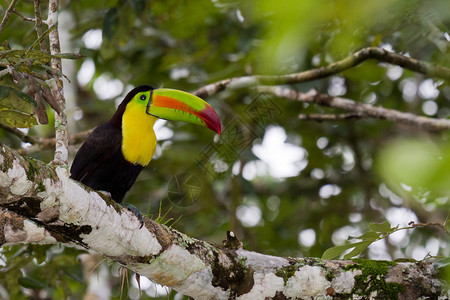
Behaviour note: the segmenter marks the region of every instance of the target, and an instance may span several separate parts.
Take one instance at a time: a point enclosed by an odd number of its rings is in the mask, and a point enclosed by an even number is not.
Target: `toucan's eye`
[[[140,98],[140,100],[144,101],[145,99],[146,101],[146,96],[145,95],[141,95]]]

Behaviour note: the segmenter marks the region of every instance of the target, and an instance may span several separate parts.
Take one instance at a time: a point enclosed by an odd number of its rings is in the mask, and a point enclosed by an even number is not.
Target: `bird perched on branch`
[[[97,127],[87,139],[77,153],[70,170],[72,178],[94,189],[108,192],[116,202],[121,203],[127,191],[131,188],[142,169],[149,164],[155,151],[157,142],[153,126],[158,118],[179,121],[183,121],[204,126],[220,134],[221,130],[220,120],[212,107],[207,103],[198,97],[182,91],[171,89],[156,89],[148,85],[143,85],[135,88],[129,92],[118,107],[116,112],[109,121]]]

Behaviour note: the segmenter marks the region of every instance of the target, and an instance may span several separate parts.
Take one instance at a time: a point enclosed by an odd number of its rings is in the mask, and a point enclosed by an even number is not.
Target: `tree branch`
[[[0,128],[16,136],[23,142],[32,144],[32,146],[24,148],[17,149],[17,152],[21,155],[29,155],[40,151],[47,150],[54,148],[56,144],[56,138],[38,138],[26,134],[16,128],[13,128],[0,124]],[[73,134],[69,136],[69,145],[76,145],[85,141],[95,128],[91,128],[91,129],[81,132]]]
[[[12,0],[10,4],[9,5],[8,9],[7,9],[3,18],[0,24],[0,36],[10,16],[14,9],[15,3],[16,5],[17,0]]]
[[[22,141],[26,143],[28,143],[35,144],[40,142],[39,140],[32,136],[30,136],[19,130],[19,129],[6,126],[0,123],[0,128],[1,128],[7,131],[16,136]]]
[[[36,20],[32,18],[27,17],[22,14],[14,8],[13,11],[13,12],[21,18],[22,18],[23,21],[32,22],[36,22]]]
[[[65,111],[65,101],[63,93],[63,82],[57,73],[62,74],[61,59],[54,56],[51,60],[51,64],[53,71],[53,75],[54,81],[50,82],[51,91],[58,104],[61,109],[61,114],[55,114],[55,133],[56,143],[54,159],[54,163],[61,165],[68,165],[68,141],[67,118]],[[47,23],[50,28],[58,23],[58,0],[49,0],[48,17]],[[50,47],[50,54],[55,55],[60,54],[59,30],[57,28],[49,33]]]
[[[327,95],[317,93],[314,89],[307,93],[302,93],[298,91],[288,88],[276,86],[275,87],[267,86],[259,86],[256,91],[269,93],[278,97],[308,103],[314,103],[323,106],[332,107],[354,112],[369,117],[388,120],[409,125],[420,127],[430,130],[443,130],[450,129],[450,120],[442,119],[435,119],[398,111],[381,107],[374,107],[374,106],[339,97],[331,97]]]
[[[204,98],[228,88],[244,88],[253,87],[259,85],[277,85],[301,83],[315,80],[327,77],[341,72],[356,66],[368,59],[375,59],[379,61],[397,65],[415,72],[421,73],[427,76],[450,80],[450,69],[440,66],[435,66],[427,62],[418,60],[391,52],[381,48],[369,47],[361,50],[339,61],[326,66],[297,73],[275,76],[258,75],[237,77],[227,79],[212,83],[200,88],[193,92],[197,96]]]
[[[413,221],[407,224],[412,228],[421,227],[428,227],[433,226],[437,227],[445,233],[446,233],[447,236],[450,236],[450,232],[448,230],[445,226],[445,224],[438,223],[438,222],[420,223],[416,223]]]
[[[29,147],[23,148],[17,150],[19,154],[24,155],[29,155],[40,151],[47,150],[54,148],[56,144],[56,138],[41,138],[37,140],[30,136],[25,136],[25,140],[27,137],[31,138],[35,140],[35,142],[29,142],[33,144],[33,145]],[[73,134],[69,136],[69,145],[75,145],[81,143],[87,139],[87,137],[93,132],[94,128],[85,131]]]
[[[0,245],[5,246],[30,243],[37,244],[55,244],[56,240],[52,236],[50,232],[44,228],[39,226],[34,222],[21,215],[5,209],[0,209]]]
[[[342,121],[360,119],[365,116],[361,113],[343,113],[341,114],[299,114],[298,117],[299,120],[307,120],[320,122],[327,121]]]
[[[1,243],[26,242],[51,242],[74,243],[97,252],[158,283],[171,287],[180,292],[198,299],[274,299],[323,297],[327,296],[345,298],[353,294],[368,297],[397,297],[404,299],[413,299],[423,296],[435,298],[444,293],[444,282],[438,279],[434,264],[430,262],[401,263],[377,261],[377,266],[382,266],[380,273],[364,275],[373,264],[368,261],[327,261],[315,258],[292,259],[266,255],[242,249],[238,240],[231,233],[226,244],[228,248],[215,246],[189,237],[173,229],[144,218],[145,226],[141,228],[140,222],[136,216],[107,197],[70,179],[64,167],[52,167],[36,160],[21,157],[14,151],[0,144],[0,208],[4,210],[0,218],[0,239]],[[4,234],[8,232],[24,231],[14,239]],[[30,222],[28,226],[40,234],[31,234],[24,222]],[[365,287],[370,287],[372,292],[368,295]],[[18,215],[3,220],[11,213]],[[26,238],[31,236],[40,238]]]

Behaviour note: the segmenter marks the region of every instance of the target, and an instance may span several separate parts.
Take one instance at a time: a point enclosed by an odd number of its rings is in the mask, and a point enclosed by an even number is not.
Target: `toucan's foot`
[[[139,220],[141,225],[140,225],[139,229],[141,229],[143,227],[144,223],[143,216],[140,212],[134,205],[126,203],[123,203],[120,205],[128,209],[134,213]]]

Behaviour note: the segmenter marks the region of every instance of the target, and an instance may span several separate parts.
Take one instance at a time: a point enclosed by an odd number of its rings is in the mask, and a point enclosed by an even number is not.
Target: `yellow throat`
[[[145,109],[143,110],[141,105],[135,101],[131,101],[127,105],[122,118],[122,134],[123,138],[122,143],[122,154],[128,162],[144,166],[148,165],[151,160],[156,148],[156,138],[153,127],[157,119],[156,117],[146,114]]]

